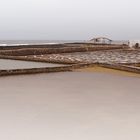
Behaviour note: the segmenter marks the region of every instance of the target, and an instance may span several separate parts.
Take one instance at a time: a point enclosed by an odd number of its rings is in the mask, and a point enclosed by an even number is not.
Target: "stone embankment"
[[[11,70],[13,69],[9,70],[0,70],[0,76],[13,75],[26,74],[30,74],[41,73],[45,73],[56,72],[71,71],[72,70],[72,66],[66,66],[64,67],[53,67],[39,68],[24,69],[15,69]]]
[[[0,55],[18,56],[34,55],[51,54],[67,53],[80,52],[98,51],[104,50],[119,49],[126,48],[126,46],[120,45],[93,45],[83,44],[79,46],[76,46],[58,47],[52,48],[54,47],[50,48],[47,47],[43,48],[44,47],[40,48],[30,48],[30,45],[28,49],[27,47],[25,48],[14,48],[6,50],[5,48],[5,50],[1,49],[0,51]]]
[[[31,74],[44,73],[48,73],[61,72],[72,71],[76,69],[82,69],[84,68],[97,66],[107,68],[119,70],[130,72],[131,72],[135,73],[140,74],[140,67],[130,66],[125,65],[113,64],[106,64],[96,63],[94,64],[75,64],[67,66],[55,67],[38,68],[22,69],[4,70],[0,70],[0,76],[16,75],[27,74]]]
[[[29,74],[44,73],[49,73],[58,72],[71,71],[75,69],[85,68],[86,67],[93,66],[96,64],[76,64],[74,65],[63,66],[55,67],[50,67],[36,68],[20,69],[3,70],[0,70],[0,76],[16,75],[23,74]]]
[[[82,52],[61,54],[49,55],[43,55],[42,58],[45,59],[45,58],[51,61],[52,60],[64,60],[70,63],[88,63],[108,63],[125,64],[133,64],[140,63],[140,51],[136,50],[108,50],[106,51],[102,51],[86,52]],[[36,56],[36,58],[40,58],[40,56]],[[34,57],[33,55],[32,57]]]
[[[132,72],[136,73],[140,73],[140,50],[133,50],[128,48],[128,46],[124,45],[104,45],[84,44],[80,44],[76,43],[78,44],[70,44],[64,45],[61,44],[59,47],[54,45],[54,48],[50,47],[41,46],[41,47],[38,46],[34,47],[30,46],[30,48],[25,47],[21,48],[22,47],[17,47],[9,49],[0,49],[0,58],[5,59],[9,59],[24,60],[29,61],[46,62],[53,63],[68,64],[70,65],[60,67],[46,68],[40,68],[24,69],[4,70],[0,70],[0,76],[7,75],[23,74],[44,73],[54,72],[69,71],[73,71],[71,70],[87,67],[93,66],[97,66],[120,70]]]
[[[119,64],[127,64],[132,65],[130,64],[136,65],[140,64],[140,51],[138,50],[105,50],[107,51],[102,51],[86,52],[82,52],[68,53],[54,54],[36,55],[18,56],[13,56],[1,55],[0,58],[11,59],[24,60],[29,61],[46,62],[53,63],[68,64],[88,63],[90,64],[97,63],[103,63],[108,64],[112,63]]]

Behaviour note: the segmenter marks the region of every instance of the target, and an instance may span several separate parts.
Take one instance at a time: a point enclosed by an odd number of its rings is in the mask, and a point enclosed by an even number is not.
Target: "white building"
[[[136,47],[136,48],[140,47],[140,40],[129,40],[129,44],[128,42],[129,46],[130,47]]]
[[[90,43],[101,44],[111,44],[112,42],[112,40],[104,37],[97,37],[99,38],[94,38],[89,41]]]

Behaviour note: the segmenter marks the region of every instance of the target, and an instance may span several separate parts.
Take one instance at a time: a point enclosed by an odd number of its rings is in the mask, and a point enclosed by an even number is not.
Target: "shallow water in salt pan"
[[[133,140],[131,139],[139,140],[140,138],[139,132],[140,128],[140,78],[115,75],[95,72],[96,73],[78,72],[67,72],[65,73],[41,74],[34,75],[2,77],[0,77],[0,139],[5,140],[75,140]]]
[[[0,59],[0,70],[9,69],[19,69],[34,68],[49,67],[51,67],[64,66],[60,64],[47,63],[35,62],[27,61],[13,60],[4,59]]]

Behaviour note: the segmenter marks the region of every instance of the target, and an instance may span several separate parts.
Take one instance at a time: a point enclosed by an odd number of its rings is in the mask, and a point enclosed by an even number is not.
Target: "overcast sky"
[[[37,39],[60,40],[85,40],[90,39],[93,37],[101,36],[105,36],[114,39],[140,39],[140,0],[0,0],[0,40],[3,39]]]

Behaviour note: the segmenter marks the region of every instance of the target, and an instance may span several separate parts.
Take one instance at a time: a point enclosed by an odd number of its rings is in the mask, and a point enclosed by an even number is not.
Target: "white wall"
[[[139,47],[140,45],[140,40],[129,40],[129,45],[130,47],[134,47],[136,43],[139,43]]]

